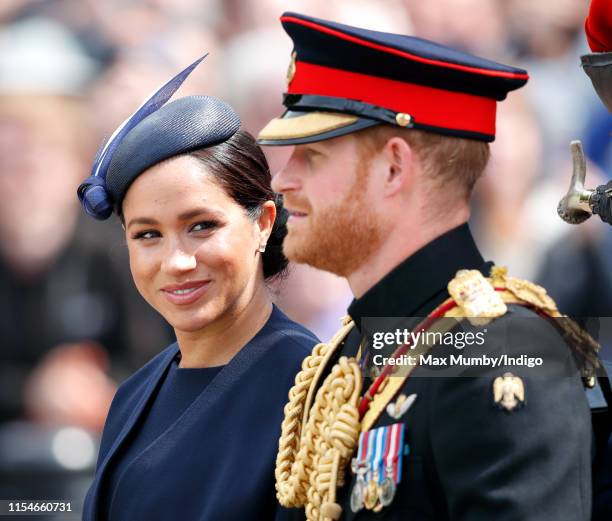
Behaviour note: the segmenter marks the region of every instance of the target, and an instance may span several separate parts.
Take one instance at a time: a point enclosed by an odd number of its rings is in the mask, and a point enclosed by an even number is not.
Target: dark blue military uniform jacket
[[[509,370],[504,366],[482,370],[479,377],[417,377],[416,370],[406,381],[400,392],[407,396],[416,394],[416,401],[400,419],[394,419],[384,411],[372,428],[403,422],[405,426],[405,442],[409,449],[402,452],[402,476],[392,503],[376,513],[364,508],[356,513],[351,510],[350,497],[356,478],[348,468],[347,484],[338,491],[338,502],[342,507],[342,520],[479,521],[588,521],[591,514],[591,446],[592,438],[590,413],[580,377],[547,378],[523,377],[526,404],[519,410],[509,412],[496,406],[493,393],[493,380]],[[425,317],[449,297],[447,285],[459,269],[478,269],[487,277],[492,264],[484,262],[466,224],[441,236],[407,259],[349,307],[349,313],[357,325],[349,334],[339,355],[356,355],[361,340],[360,325],[364,317]],[[522,316],[531,317],[529,334],[522,345],[504,343],[509,355],[528,354],[542,343],[551,343],[563,350],[570,350],[555,328],[531,311],[511,304],[507,314],[491,323],[491,327],[503,329],[510,317]]]
[[[103,433],[95,479],[85,500],[83,521],[103,521],[100,513],[109,512],[112,521],[129,520],[165,521],[172,520],[201,521],[256,520],[273,519],[278,514],[274,488],[274,467],[283,408],[290,388],[303,360],[317,340],[312,334],[286,317],[275,306],[270,319],[251,341],[221,370],[178,418],[146,447],[141,448],[129,464],[120,466],[124,450],[150,408],[166,372],[178,353],[177,344],[171,345],[126,381],[119,389],[112,404]],[[120,478],[114,477],[115,488],[111,499],[108,489],[109,474],[119,467],[122,473]]]

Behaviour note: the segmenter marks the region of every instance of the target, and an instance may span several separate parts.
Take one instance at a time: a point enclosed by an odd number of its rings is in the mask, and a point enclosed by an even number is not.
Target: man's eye
[[[213,229],[217,227],[217,222],[213,221],[202,221],[204,222],[199,222],[195,224],[191,227],[190,231],[198,232],[199,231],[208,231]]]
[[[310,157],[320,157],[324,156],[324,152],[319,149],[315,148],[307,148],[306,151],[306,155]]]
[[[133,235],[132,238],[137,240],[140,239],[150,239],[160,237],[160,236],[159,232],[152,230],[146,230],[144,231],[138,232]]]

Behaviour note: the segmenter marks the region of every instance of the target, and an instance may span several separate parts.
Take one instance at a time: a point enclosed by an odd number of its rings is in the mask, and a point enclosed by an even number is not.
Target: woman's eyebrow
[[[221,214],[215,210],[209,208],[203,207],[199,207],[184,212],[178,215],[178,220],[183,221],[187,221],[192,219],[198,216],[206,214],[215,216],[219,216]],[[159,223],[156,219],[149,217],[138,217],[130,220],[126,227],[126,229],[133,225],[158,225]]]
[[[131,226],[136,224],[145,225],[157,225],[158,223],[155,219],[147,217],[138,217],[140,218],[135,218],[129,221],[129,222],[126,227],[126,229],[131,227]]]
[[[198,216],[205,214],[216,216],[218,216],[221,214],[217,211],[209,208],[203,207],[198,207],[200,208],[195,208],[179,214],[178,219],[184,221],[190,220]]]

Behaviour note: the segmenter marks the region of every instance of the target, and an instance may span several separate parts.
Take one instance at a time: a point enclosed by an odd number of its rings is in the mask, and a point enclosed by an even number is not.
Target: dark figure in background
[[[565,312],[578,317],[612,317],[612,265],[609,260],[612,249],[612,235],[606,233],[597,242],[587,235],[552,250],[545,264],[548,268],[542,274],[539,279],[555,288]],[[582,57],[582,65],[604,105],[612,112],[612,2],[608,0],[592,0],[585,24],[585,33],[592,53]],[[574,176],[567,195],[560,201],[559,214],[564,220],[577,224],[589,218],[591,214],[598,215],[604,223],[612,224],[612,181],[593,190],[585,189],[584,185],[586,169],[582,158],[574,168]],[[610,436],[607,449],[596,458],[593,470],[593,490],[594,494],[593,521],[606,521],[612,518],[612,436]],[[601,388],[606,391],[607,417],[603,422],[609,429],[612,425],[612,394],[609,386]],[[612,346],[604,344],[602,355],[604,365],[609,375],[612,370]],[[581,148],[573,144],[573,153],[581,152]],[[567,273],[573,274],[567,281]],[[606,404],[601,403],[603,410]]]
[[[582,67],[591,80],[594,88],[605,106],[612,113],[612,4],[609,0],[592,0],[588,16],[585,22],[585,30],[588,42],[593,53],[581,56]],[[574,156],[574,171],[571,184],[567,194],[559,203],[558,212],[562,219],[572,224],[578,224],[589,218],[591,214],[598,215],[602,221],[612,225],[612,182],[599,186],[595,189],[587,189],[584,185],[586,173],[586,168],[581,146],[572,143],[572,152]]]
[[[115,363],[122,361],[127,349],[124,285],[105,251],[75,238],[79,209],[70,196],[85,167],[84,154],[89,144],[84,138],[83,108],[79,99],[52,95],[2,95],[0,99],[0,231],[0,407],[0,421],[26,419],[58,425],[67,424],[83,426],[95,432],[101,430],[116,386],[107,376],[110,355]]]

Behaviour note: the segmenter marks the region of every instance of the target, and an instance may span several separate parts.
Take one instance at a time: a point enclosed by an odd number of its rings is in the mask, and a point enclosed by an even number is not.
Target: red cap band
[[[496,101],[493,99],[420,85],[381,78],[297,61],[295,73],[288,89],[289,94],[318,95],[352,99],[408,114],[413,117],[416,124],[455,130],[461,130],[495,136]]]
[[[612,10],[610,6],[609,0],[592,0],[591,3],[588,16],[585,22],[585,30],[588,42],[590,47],[593,52],[608,52],[612,51]]]

